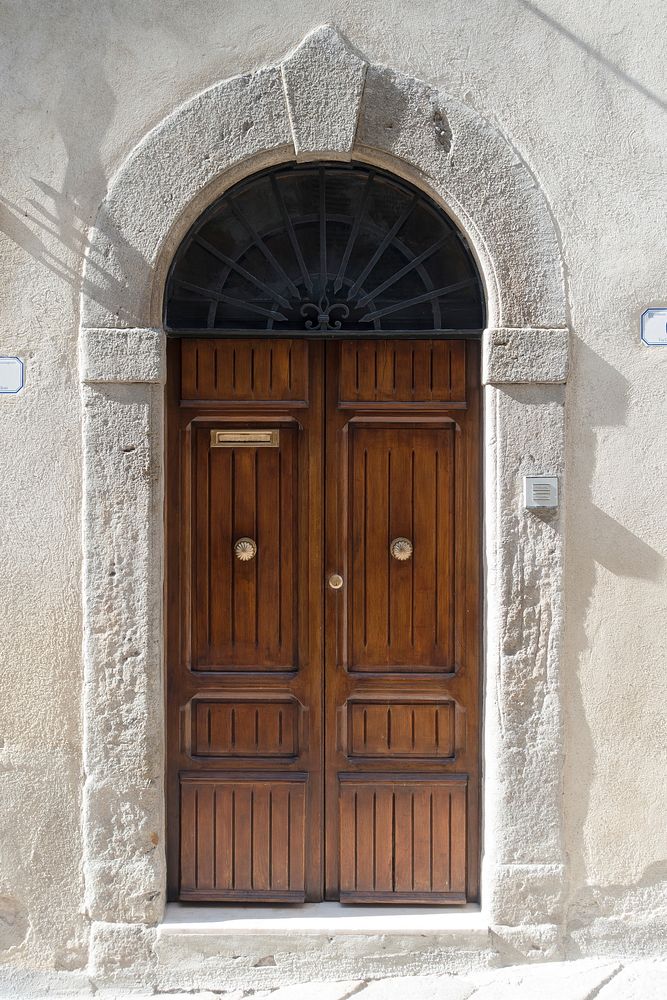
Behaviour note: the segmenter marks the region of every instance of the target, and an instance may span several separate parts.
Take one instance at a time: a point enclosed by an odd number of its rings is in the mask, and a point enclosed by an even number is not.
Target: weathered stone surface
[[[513,964],[521,962],[539,963],[556,961],[566,957],[563,939],[562,925],[558,923],[532,923],[527,920],[516,926],[495,924],[490,928],[492,941],[500,957],[500,964]]]
[[[363,985],[361,981],[329,982],[312,982],[284,986],[269,992],[262,991],[253,995],[258,1000],[296,1000],[334,1000],[347,1000],[354,995],[358,995]]]
[[[415,180],[434,192],[460,223],[476,251],[485,280],[490,324],[500,327],[556,327],[565,326],[564,285],[557,238],[545,199],[524,162],[492,125],[467,106],[427,84],[382,67],[369,66],[356,141],[362,149],[382,151],[392,157],[386,165],[396,170],[396,158],[416,169]],[[471,183],[472,177],[484,177],[484,184]]]
[[[164,333],[156,329],[94,329],[82,328],[80,336],[80,380],[85,383],[108,382],[129,382],[162,383],[166,375],[166,360],[165,356],[166,340]]]
[[[157,930],[155,982],[161,990],[194,989],[217,989],[222,982],[229,988],[263,990],[315,981],[357,981],[382,979],[387,977],[462,974],[497,963],[499,953],[490,943],[487,930],[464,931],[432,934],[411,932],[397,933],[336,933],[331,930],[263,931],[259,930],[218,933],[165,933],[164,926]]]
[[[28,912],[24,903],[15,897],[0,895],[0,955],[6,960],[11,950],[20,946],[25,939],[30,929],[30,921]]]
[[[160,388],[148,384],[84,386],[84,708],[86,717],[84,759],[86,775],[84,798],[86,907],[94,919],[154,922],[159,917],[164,896],[163,799],[163,759],[161,649],[161,428]]]
[[[588,1000],[608,980],[615,975],[619,966],[612,963],[588,960],[565,963],[549,963],[536,966],[525,966],[471,976],[477,987],[474,1000],[534,1000],[538,997],[542,1000]]]
[[[487,329],[484,334],[483,347],[482,382],[491,384],[514,383],[563,383],[567,381],[569,362],[569,333],[567,329],[505,329]]]
[[[597,995],[597,1000],[663,1000],[667,995],[667,966],[666,962],[650,961],[634,963],[628,967],[620,970],[616,976],[607,983]]]
[[[108,985],[115,984],[140,990],[143,984],[153,982],[154,956],[153,949],[155,933],[152,929],[137,924],[98,922],[92,922],[91,927],[89,971],[94,982],[103,988]]]
[[[354,141],[367,63],[356,54],[332,26],[323,26],[310,33],[282,64],[282,73],[297,159],[315,159],[320,157],[349,159]]]
[[[530,865],[514,864],[498,864],[494,871],[494,887],[492,907],[490,911],[491,920],[497,914],[502,917],[503,922],[510,925],[532,924],[549,921],[559,923],[562,919],[565,898],[566,876],[565,866],[557,864],[534,864]]]
[[[213,182],[224,186],[223,173],[253,155],[282,150],[283,158],[293,155],[292,134],[288,118],[280,69],[273,68],[223,81],[185,103],[144,137],[119,170],[99,211],[86,257],[81,306],[82,327],[149,327],[160,320],[159,303],[153,304],[153,295],[160,297],[161,289],[155,289],[155,268],[175,223]],[[180,231],[184,233],[189,223],[186,215]],[[216,191],[209,191],[210,200]]]
[[[535,922],[543,924],[546,911],[556,917],[563,897],[557,881],[564,877],[561,800],[562,737],[560,662],[563,612],[563,559],[562,514],[558,510],[547,516],[536,516],[522,507],[522,476],[549,472],[562,477],[564,470],[564,397],[562,387],[517,386],[506,389],[486,388],[487,477],[493,484],[494,499],[487,522],[488,601],[487,606],[488,651],[485,736],[487,829],[490,833],[485,861],[483,892],[494,923],[511,925],[515,920],[522,887],[528,886],[530,866],[540,866],[528,895],[528,913],[539,910],[538,893],[545,891],[544,913]],[[517,883],[515,891],[511,886],[515,875]]]
[[[476,986],[470,980],[451,976],[415,976],[410,977],[381,979],[367,984],[356,996],[363,1000],[404,1000],[411,997],[420,1000],[465,1000],[473,994]]]

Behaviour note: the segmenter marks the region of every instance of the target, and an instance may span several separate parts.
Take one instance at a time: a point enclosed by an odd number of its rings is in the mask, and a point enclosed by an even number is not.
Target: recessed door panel
[[[350,492],[348,505],[349,577],[347,592],[349,631],[348,670],[415,673],[446,671],[454,668],[454,576],[456,536],[454,507],[455,424],[442,427],[415,429],[411,427],[351,427],[349,431],[349,474]],[[396,550],[396,541],[402,539],[406,551]]]
[[[401,776],[340,774],[340,824],[346,835],[341,837],[340,858],[340,899],[358,902],[466,902],[466,779],[459,776],[446,777],[429,775]]]
[[[279,429],[277,447],[267,447],[249,442],[223,448],[215,445],[210,427],[194,428],[191,438],[194,452],[192,466],[193,519],[192,604],[193,667],[198,670],[294,670],[297,666],[296,633],[295,546],[298,535],[296,429],[291,427]]]

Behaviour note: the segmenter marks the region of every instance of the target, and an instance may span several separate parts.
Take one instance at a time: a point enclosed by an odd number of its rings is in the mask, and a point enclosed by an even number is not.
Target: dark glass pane
[[[230,190],[203,214],[181,244],[170,271],[165,302],[165,325],[169,331],[228,330],[360,333],[385,330],[423,332],[452,329],[481,329],[485,319],[481,285],[473,257],[449,217],[421,192],[401,180],[361,164],[291,164],[253,176]]]

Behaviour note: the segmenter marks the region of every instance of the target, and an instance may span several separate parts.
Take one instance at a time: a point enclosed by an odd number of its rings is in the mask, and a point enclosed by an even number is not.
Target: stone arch
[[[560,516],[527,514],[521,507],[520,481],[523,474],[564,474],[563,384],[567,375],[566,294],[557,236],[546,199],[527,166],[494,127],[471,109],[422,82],[366,62],[331,26],[315,29],[281,64],[218,83],[179,108],[143,138],[116,174],[93,227],[84,266],[81,305],[80,356],[83,408],[84,500],[84,754],[85,906],[92,923],[92,968],[103,972],[121,941],[138,962],[152,956],[152,934],[164,911],[162,647],[162,454],[164,335],[160,327],[165,274],[179,241],[203,208],[239,179],[270,164],[291,159],[358,159],[391,170],[422,188],[456,220],[474,250],[486,288],[489,327],[484,336],[487,604],[483,912],[490,928],[516,948],[545,957],[558,954],[563,919],[565,872],[561,828],[561,727],[560,682],[563,526]]]
[[[185,103],[147,134],[116,173],[91,231],[83,278],[81,325],[87,328],[146,328],[160,325],[160,278],[179,239],[204,207],[241,177],[271,163],[291,159],[362,159],[379,164],[421,186],[453,215],[475,249],[486,282],[490,326],[555,328],[566,324],[564,282],[557,237],[548,205],[531,172],[499,132],[476,112],[431,86],[361,59],[331,26],[314,30],[282,64],[218,83]]]

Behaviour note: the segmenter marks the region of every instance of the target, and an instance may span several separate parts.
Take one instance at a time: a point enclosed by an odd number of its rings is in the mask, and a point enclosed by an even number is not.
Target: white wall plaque
[[[646,346],[667,346],[667,308],[663,307],[655,307],[647,309],[643,312],[640,319],[641,339]]]
[[[23,388],[24,382],[24,366],[22,360],[16,357],[0,357],[0,394],[16,394]]]

